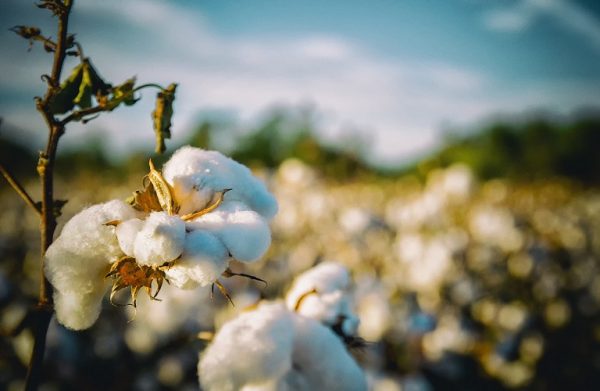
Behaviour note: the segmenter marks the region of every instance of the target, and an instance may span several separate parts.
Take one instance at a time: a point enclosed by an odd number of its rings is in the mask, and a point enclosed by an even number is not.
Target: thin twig
[[[63,127],[69,123],[73,121],[78,121],[84,118],[83,117],[99,113],[107,109],[102,106],[95,106],[89,108],[78,110],[71,113],[71,114],[59,121],[59,125]]]
[[[159,89],[163,91],[165,91],[165,88],[155,83],[147,83],[134,88],[132,92],[136,92],[142,89],[149,88],[151,87]]]
[[[40,264],[41,270],[39,302],[35,310],[40,316],[38,322],[31,328],[34,335],[34,345],[28,369],[25,385],[25,391],[36,391],[42,379],[47,330],[52,316],[52,288],[44,273],[44,261],[46,251],[52,242],[56,224],[56,218],[54,214],[54,200],[53,185],[54,163],[59,140],[64,132],[64,126],[53,116],[48,107],[51,100],[57,93],[67,49],[67,42],[68,22],[73,0],[66,0],[61,4],[63,8],[58,14],[58,31],[53,63],[49,86],[43,100],[36,98],[36,106],[42,115],[48,127],[49,132],[46,150],[40,154],[37,168],[42,187],[42,204],[40,220],[41,248],[41,257]]]
[[[41,215],[41,211],[39,207],[33,200],[24,188],[10,172],[0,163],[0,172],[17,193],[25,202],[27,204],[35,210],[38,215]]]

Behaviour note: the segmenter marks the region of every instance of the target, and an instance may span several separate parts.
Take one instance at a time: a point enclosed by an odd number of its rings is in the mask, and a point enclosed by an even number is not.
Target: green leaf
[[[61,85],[58,92],[52,98],[49,103],[49,109],[52,114],[62,114],[72,110],[75,105],[75,99],[78,95],[79,89],[83,76],[83,65],[82,63],[74,67],[70,75]]]
[[[122,103],[128,106],[135,104],[139,99],[136,99],[134,95],[134,88],[136,80],[134,76],[121,84],[112,88],[112,96],[108,99],[101,103],[107,111],[112,111]]]
[[[84,60],[87,65],[87,70],[91,83],[92,90],[92,94],[96,96],[100,96],[107,95],[110,89],[111,89],[111,85],[106,83],[99,75],[95,68],[92,65],[89,59]]]
[[[164,141],[165,139],[169,139],[171,136],[170,127],[171,129],[171,120],[173,113],[173,102],[175,98],[175,91],[178,84],[172,83],[168,87],[157,94],[155,109],[152,114],[154,131],[156,136],[156,153],[162,153],[166,149]]]
[[[92,103],[91,98],[95,95],[100,101],[100,97],[107,95],[110,88],[110,85],[104,82],[104,80],[100,77],[95,69],[92,65],[89,59],[85,58],[82,63],[82,76],[81,83],[79,86],[78,93],[73,102],[81,108],[84,109],[91,107]]]
[[[73,102],[81,108],[84,109],[91,107],[92,85],[92,81],[90,77],[89,70],[86,61],[83,64],[82,78],[81,82],[79,86],[78,93]]]

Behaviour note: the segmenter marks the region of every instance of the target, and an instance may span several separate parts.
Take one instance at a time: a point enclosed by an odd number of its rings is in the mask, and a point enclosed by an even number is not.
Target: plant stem
[[[40,209],[33,200],[21,184],[17,180],[4,166],[0,164],[0,172],[4,177],[7,181],[26,203],[35,210],[38,215],[41,215],[41,211]]]
[[[162,90],[160,91],[165,91],[165,88],[155,83],[147,83],[142,85],[141,85],[133,89],[133,92],[136,92],[142,89],[147,88],[156,88]]]
[[[44,99],[36,99],[36,105],[43,117],[48,127],[49,133],[48,141],[45,151],[41,152],[37,167],[42,187],[42,203],[40,224],[41,240],[41,267],[40,292],[38,304],[35,310],[37,316],[32,329],[34,336],[34,345],[27,374],[25,390],[30,391],[37,390],[42,378],[44,357],[47,331],[52,315],[52,287],[45,277],[44,268],[44,261],[45,253],[52,242],[56,224],[56,218],[54,214],[54,199],[53,184],[54,164],[59,140],[64,132],[64,125],[59,122],[48,109],[49,102],[57,92],[66,53],[68,22],[73,0],[64,0],[64,7],[58,14],[58,32],[50,83]]]

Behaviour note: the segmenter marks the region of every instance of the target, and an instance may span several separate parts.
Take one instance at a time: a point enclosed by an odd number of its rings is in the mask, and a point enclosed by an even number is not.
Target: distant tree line
[[[501,177],[517,180],[535,180],[562,177],[590,185],[600,185],[600,116],[590,116],[562,123],[545,119],[532,119],[519,124],[495,123],[475,132],[448,135],[440,149],[412,165],[397,167],[374,167],[365,160],[368,145],[356,135],[348,134],[334,144],[325,142],[317,136],[317,126],[310,116],[296,115],[290,111],[278,110],[256,126],[248,129],[236,130],[216,120],[207,120],[200,122],[185,144],[222,151],[246,165],[274,168],[288,158],[296,158],[318,169],[325,176],[342,180],[363,176],[392,177],[412,173],[423,175],[433,169],[461,162],[470,166],[478,177],[484,180]],[[108,157],[101,140],[92,138],[81,150],[68,150],[61,155],[60,164],[70,169],[60,171],[75,174],[80,170],[97,170],[135,172],[145,169],[139,151],[133,151],[131,155],[120,161]],[[35,152],[8,137],[5,126],[0,132],[0,155],[3,163],[18,172],[26,163],[35,161]]]
[[[518,125],[511,125],[504,123],[496,123],[477,132],[464,136],[450,136],[441,149],[418,164],[415,168],[421,172],[426,172],[436,167],[444,167],[456,162],[462,162],[470,166],[481,179],[488,179],[502,177],[518,180],[527,180],[544,179],[552,177],[565,177],[587,184],[600,184],[600,117],[591,117],[578,119],[565,124],[556,124],[544,119],[534,119]]]

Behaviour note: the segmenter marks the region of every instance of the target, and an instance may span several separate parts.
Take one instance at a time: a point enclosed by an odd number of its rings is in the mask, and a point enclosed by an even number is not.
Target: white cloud
[[[591,14],[579,6],[576,2],[567,0],[522,0],[509,7],[495,8],[483,14],[483,21],[485,26],[492,30],[510,32],[520,32],[525,30],[531,26],[539,17],[544,16],[550,17],[567,29],[578,34],[589,42],[596,50],[600,50],[600,21]]]
[[[525,7],[524,4],[519,4],[521,5],[512,8],[504,9],[495,9],[484,14],[483,19],[484,24],[488,29],[497,31],[508,32],[520,32],[530,27],[530,26],[534,19],[535,14],[530,7]]]
[[[572,109],[591,96],[598,98],[595,86],[564,84],[547,96],[539,86],[505,86],[482,73],[450,64],[383,58],[344,38],[320,34],[310,36],[265,38],[220,35],[209,25],[203,15],[194,9],[184,9],[165,1],[133,0],[126,2],[133,12],[123,12],[117,0],[77,2],[79,16],[101,18],[100,27],[116,23],[130,27],[120,43],[106,38],[106,31],[98,28],[83,30],[78,35],[103,76],[118,83],[136,73],[139,82],[155,81],[166,85],[173,80],[179,82],[174,121],[174,137],[181,141],[194,123],[199,110],[232,111],[247,123],[259,120],[265,111],[274,106],[316,107],[327,139],[337,140],[343,129],[361,130],[373,144],[375,161],[405,161],[434,146],[440,139],[440,125],[469,123],[498,110],[520,110],[533,105],[547,105],[551,108]],[[144,99],[135,107],[119,109],[92,122],[89,126],[108,129],[110,139],[122,150],[131,145],[151,145],[153,141],[149,114],[153,108],[153,91],[144,93]],[[21,88],[24,74],[32,71],[14,61],[13,66],[3,61],[1,69],[20,82],[2,81],[3,88]],[[23,127],[40,127],[22,109],[15,109],[5,118]],[[74,128],[64,140],[76,140],[87,133]],[[140,17],[133,10],[143,12],[144,23],[135,22]],[[540,93],[526,93],[529,87]],[[158,23],[166,20],[178,23]]]

